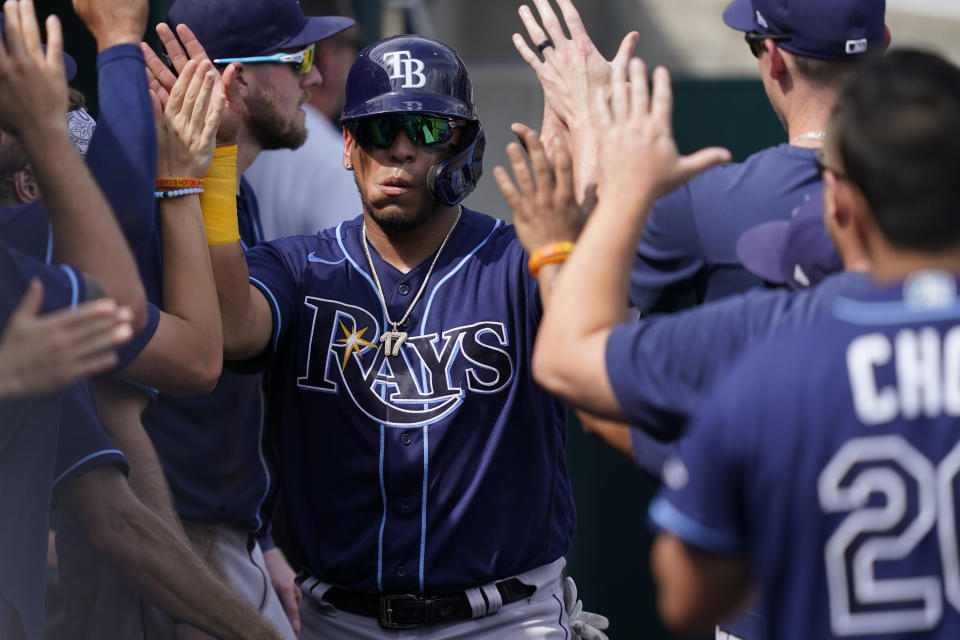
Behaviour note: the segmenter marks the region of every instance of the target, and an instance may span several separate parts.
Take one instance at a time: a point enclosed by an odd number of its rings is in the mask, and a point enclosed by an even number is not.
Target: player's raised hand
[[[177,77],[190,60],[201,61],[210,59],[193,32],[184,24],[178,25],[176,36],[166,23],[158,23],[156,30],[174,70],[169,69],[146,43],[141,43],[141,48],[145,56],[151,89],[156,93],[164,106]],[[221,93],[226,97],[225,107],[217,137],[218,144],[234,144],[242,122],[242,100],[236,80],[242,66],[235,63],[227,66],[222,74],[218,74],[214,93]]]
[[[30,284],[20,303],[11,315],[0,341],[0,398],[42,394],[57,390],[83,377],[107,370],[115,364],[117,359],[115,348],[130,339],[132,314],[127,307],[118,307],[112,299],[101,299],[79,305],[76,309],[66,309],[39,316],[43,298],[43,287],[37,279]]]
[[[522,142],[530,162],[529,167],[521,145],[513,141],[506,147],[516,183],[511,180],[509,173],[502,166],[494,167],[494,177],[501,192],[513,212],[513,219],[519,241],[527,252],[531,253],[550,243],[575,241],[585,221],[585,215],[575,199],[570,155],[562,145],[556,147],[554,155],[555,169],[550,164],[537,132],[524,125],[516,124],[511,128]]]
[[[698,173],[714,165],[731,160],[729,150],[716,147],[703,149],[687,156],[680,155],[672,131],[673,99],[669,72],[660,66],[653,73],[652,92],[648,86],[645,64],[638,58],[632,58],[627,65],[616,65],[613,75],[610,100],[600,90],[595,94],[594,109],[595,134],[600,142],[600,168],[598,190],[601,201],[614,197],[634,210],[641,208],[645,211],[657,198],[684,183]]]
[[[216,143],[216,134],[223,114],[225,99],[221,92],[214,92],[217,76],[209,60],[196,61],[191,59],[182,70],[170,93],[166,106],[161,109],[160,97],[151,89],[157,123],[158,155],[158,175],[177,177],[204,177],[211,163]]]
[[[62,29],[58,18],[52,15],[46,20],[47,46],[45,53],[41,43],[40,32],[32,0],[12,0],[4,3],[5,30],[5,43],[0,41],[0,126],[22,136],[34,133],[42,134],[50,128],[66,131],[67,89],[64,67]]]
[[[74,10],[95,38],[99,52],[119,44],[136,44],[141,41],[146,28],[149,8],[147,0],[72,0]]]
[[[543,88],[545,99],[563,122],[569,125],[579,117],[588,114],[591,99],[597,89],[609,85],[613,63],[604,58],[586,32],[579,14],[571,0],[556,0],[570,34],[569,38],[565,35],[560,21],[547,0],[533,0],[544,27],[541,27],[528,5],[520,5],[519,14],[533,46],[540,50],[543,60],[538,56],[520,33],[513,34],[513,43],[523,59],[535,72]],[[630,57],[639,39],[637,31],[630,31],[622,41],[613,62],[624,61]]]

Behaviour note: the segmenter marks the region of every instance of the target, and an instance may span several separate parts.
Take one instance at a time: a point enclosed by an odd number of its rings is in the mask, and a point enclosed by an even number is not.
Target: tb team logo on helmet
[[[424,62],[413,57],[409,51],[392,51],[383,54],[384,61],[393,67],[390,79],[405,79],[400,88],[421,88],[425,86],[426,82],[426,77],[422,72],[424,69]]]
[[[474,102],[473,91],[465,65],[455,50],[444,43],[417,35],[398,35],[372,44],[359,53],[347,76],[341,121],[349,128],[352,121],[383,114],[396,113],[423,113],[468,122],[461,137],[459,150],[451,157],[432,166],[427,175],[427,191],[433,199],[449,206],[459,203],[474,189],[482,173],[482,160],[485,144],[485,137]]]

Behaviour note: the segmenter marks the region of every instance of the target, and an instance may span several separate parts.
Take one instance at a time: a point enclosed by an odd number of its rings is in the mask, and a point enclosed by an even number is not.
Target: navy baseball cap
[[[868,52],[882,51],[885,45],[885,0],[735,0],[726,7],[723,16],[724,22],[733,29],[765,35],[785,35],[791,38],[777,43],[779,47],[799,55],[828,60],[842,60],[851,59]]]
[[[257,56],[273,53],[283,49],[299,49],[343,31],[355,24],[352,19],[340,16],[305,17],[297,0],[176,0],[167,15],[166,21],[173,29],[179,24],[185,24],[194,32],[210,59]]]
[[[787,286],[793,290],[814,286],[830,274],[843,270],[842,260],[827,230],[823,217],[823,193],[821,189],[806,196],[804,202],[794,209],[790,220],[765,223],[746,231],[738,241],[736,249],[739,259],[748,270],[766,281]]]
[[[67,53],[63,52],[66,81],[70,83],[76,75],[77,71],[77,65],[74,59]],[[4,42],[6,42],[5,25],[5,19],[4,14],[0,11],[0,32],[3,32]],[[46,45],[43,45],[44,51],[46,51]]]

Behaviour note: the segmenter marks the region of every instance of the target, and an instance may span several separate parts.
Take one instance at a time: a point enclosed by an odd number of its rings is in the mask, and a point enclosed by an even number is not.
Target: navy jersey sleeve
[[[759,444],[758,436],[762,431],[764,420],[753,395],[757,390],[766,388],[770,352],[765,347],[750,352],[717,384],[702,404],[687,434],[679,443],[679,455],[668,459],[663,468],[663,489],[650,506],[650,518],[657,527],[671,532],[692,546],[716,553],[743,553],[747,551],[749,534],[745,502],[751,476],[751,461],[758,459],[755,450]]]
[[[156,176],[157,147],[154,117],[145,74],[145,60],[138,45],[124,44],[109,48],[98,55],[98,87],[100,108],[96,127],[86,160],[97,181],[114,210],[119,223],[131,245],[136,245],[152,236],[155,230],[154,183]]]
[[[704,391],[709,389],[720,373],[753,343],[784,331],[807,327],[822,317],[838,294],[859,291],[869,284],[869,279],[860,274],[840,273],[826,279],[814,288],[794,292],[783,289],[756,289],[708,303],[676,314],[651,316],[634,323],[619,325],[612,330],[606,346],[606,364],[613,390],[622,410],[632,423],[661,439],[677,437],[688,419],[697,412]]]
[[[687,184],[659,199],[650,213],[641,242],[637,250],[637,258],[631,276],[630,294],[633,305],[645,314],[663,311],[673,311],[695,292],[695,279],[704,265],[704,256],[692,209],[691,195]]]
[[[769,335],[777,328],[796,294],[785,290],[760,290],[710,303],[677,314],[653,316],[615,327],[609,336],[606,351],[607,370],[618,402],[630,421],[662,439],[677,437],[686,421],[697,410],[702,391],[709,386],[723,367],[731,363],[751,340]]]
[[[10,206],[0,206],[0,239],[8,246],[49,264],[52,260],[53,254],[53,238],[45,204],[41,198],[26,204]]]
[[[20,302],[31,278],[39,278],[44,287],[44,299],[41,314],[65,307],[74,307],[86,298],[85,282],[81,273],[74,268],[66,265],[47,265],[16,250],[0,246],[0,322],[4,327],[9,316]]]
[[[118,363],[113,371],[120,371],[130,364],[143,350],[150,341],[158,328],[160,317],[160,311],[158,307],[148,301],[147,306],[147,319],[146,324],[142,330],[133,336],[131,340],[118,348]]]
[[[630,430],[630,443],[635,465],[653,479],[659,482],[662,478],[663,465],[677,452],[677,442],[664,442],[653,437],[647,431],[631,425]]]
[[[264,353],[243,363],[230,363],[231,369],[245,373],[250,373],[264,370],[276,351],[284,331],[288,326],[295,312],[298,292],[300,288],[301,270],[294,267],[291,256],[300,255],[305,260],[308,252],[304,241],[309,237],[295,237],[259,244],[246,252],[251,284],[263,293],[271,312],[273,325],[271,339]]]
[[[84,381],[69,388],[63,393],[62,400],[61,422],[57,444],[54,491],[60,490],[74,479],[94,468],[110,465],[118,466],[125,474],[129,471],[124,454],[115,447],[104,432],[95,408],[95,402],[89,381]]]

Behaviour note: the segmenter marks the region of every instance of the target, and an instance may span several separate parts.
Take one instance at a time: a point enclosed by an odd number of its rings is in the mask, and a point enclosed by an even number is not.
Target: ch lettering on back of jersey
[[[888,423],[899,417],[910,420],[922,417],[933,418],[942,414],[960,418],[960,327],[954,327],[942,334],[934,327],[902,328],[892,339],[881,333],[873,333],[860,336],[851,342],[847,351],[847,363],[855,411],[863,425],[876,425]],[[893,364],[896,384],[881,386],[877,380],[877,369]]]
[[[868,428],[865,435],[846,439],[819,474],[817,488],[821,511],[839,519],[826,540],[823,552],[831,626],[836,636],[851,636],[924,632],[938,627],[948,606],[960,614],[960,545],[957,533],[957,480],[960,475],[960,443],[950,436],[951,418],[960,417],[960,327],[912,326],[899,329],[891,335],[877,331],[855,337],[845,349],[854,410],[860,423]],[[893,425],[872,435],[870,427]],[[949,446],[929,446],[938,438]]]
[[[396,426],[418,426],[445,418],[463,403],[468,393],[496,393],[509,386],[515,369],[507,348],[510,343],[504,323],[486,321],[445,329],[440,334],[412,335],[405,341],[398,356],[389,358],[379,340],[381,328],[376,318],[365,309],[338,301],[307,296],[303,304],[314,313],[304,375],[298,378],[298,388],[310,392],[336,393],[345,392],[362,412],[378,423]]]
[[[412,57],[410,51],[392,51],[384,54],[384,59],[387,64],[391,65],[392,69],[390,80],[403,79],[404,81],[400,88],[421,88],[425,86],[426,82],[426,77],[423,73],[425,65],[423,61]]]

